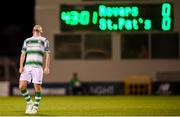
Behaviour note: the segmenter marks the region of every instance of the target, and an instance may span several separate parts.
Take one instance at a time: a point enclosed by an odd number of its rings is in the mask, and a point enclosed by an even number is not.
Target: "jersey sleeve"
[[[45,40],[45,44],[44,46],[45,48],[44,47],[45,52],[46,52],[50,53],[49,43],[48,39]]]
[[[26,53],[27,46],[26,45],[26,39],[23,43],[22,50],[21,48],[21,53]]]

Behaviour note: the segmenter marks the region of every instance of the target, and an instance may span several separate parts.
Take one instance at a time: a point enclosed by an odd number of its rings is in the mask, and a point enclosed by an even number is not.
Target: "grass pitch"
[[[140,116],[153,115],[157,116],[161,115],[162,116],[167,115],[171,116],[176,115],[180,115],[180,96],[52,96],[50,97],[43,97],[40,104],[39,111],[37,115],[40,116],[72,116],[70,115],[79,116],[90,116],[88,115],[95,116],[126,116],[124,115],[132,116],[130,115],[136,116]],[[24,98],[22,97],[0,97],[0,116],[5,116],[3,115],[11,116],[9,115],[20,116],[24,116],[27,114],[24,114],[26,104]]]

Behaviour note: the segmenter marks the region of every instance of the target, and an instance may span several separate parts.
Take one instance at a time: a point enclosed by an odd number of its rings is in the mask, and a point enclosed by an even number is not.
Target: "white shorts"
[[[20,77],[20,81],[23,80],[28,81],[30,83],[32,80],[32,83],[37,84],[42,84],[43,76],[43,69],[39,67],[33,67],[27,66],[29,67],[24,67],[24,71],[21,73]]]

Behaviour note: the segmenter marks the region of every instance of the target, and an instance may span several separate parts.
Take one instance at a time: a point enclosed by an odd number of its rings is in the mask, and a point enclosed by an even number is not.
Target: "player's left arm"
[[[50,62],[50,53],[49,46],[49,42],[46,38],[45,45],[45,61],[44,72],[45,74],[49,74],[50,72],[49,68]]]
[[[47,52],[46,51],[45,58],[45,63],[44,72],[45,74],[49,74],[50,70],[49,71],[50,58],[50,54]]]

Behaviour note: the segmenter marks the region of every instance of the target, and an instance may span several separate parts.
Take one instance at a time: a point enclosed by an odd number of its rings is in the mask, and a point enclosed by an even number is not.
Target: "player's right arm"
[[[20,60],[20,64],[19,73],[22,73],[24,68],[23,63],[24,65],[25,57],[25,53],[21,53]]]
[[[23,44],[22,51],[21,49],[20,62],[19,73],[22,73],[24,68],[24,63],[26,55],[26,39]]]

